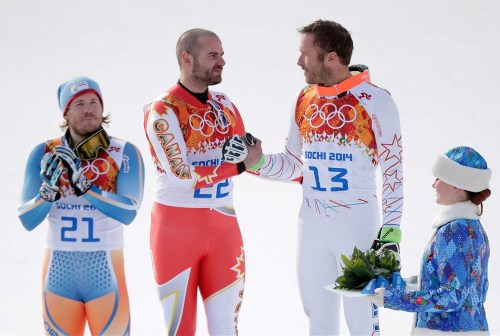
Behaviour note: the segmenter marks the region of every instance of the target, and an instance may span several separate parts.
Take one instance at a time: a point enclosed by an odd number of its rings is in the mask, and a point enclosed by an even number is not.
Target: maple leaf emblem
[[[237,272],[236,278],[240,279],[240,278],[244,277],[245,273],[245,266],[244,251],[243,247],[240,247],[241,251],[241,253],[239,257],[236,257],[236,264],[230,269],[236,272]]]
[[[209,185],[213,183],[212,179],[218,176],[217,171],[218,167],[220,166],[197,166],[194,168],[194,172],[199,176],[198,179],[199,182],[203,181],[207,184]]]

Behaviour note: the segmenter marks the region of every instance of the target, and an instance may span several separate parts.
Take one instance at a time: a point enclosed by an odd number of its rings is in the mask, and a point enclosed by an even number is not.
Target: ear
[[[187,52],[185,51],[183,51],[181,55],[182,62],[186,64],[192,64],[193,62],[193,56]]]
[[[337,61],[338,63],[338,55],[333,51],[326,54],[324,60],[326,62],[333,62]]]

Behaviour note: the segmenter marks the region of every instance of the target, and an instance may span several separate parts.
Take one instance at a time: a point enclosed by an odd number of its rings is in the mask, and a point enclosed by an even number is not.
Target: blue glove
[[[70,184],[74,190],[77,196],[84,195],[93,184],[85,177],[83,173],[83,169],[81,166],[81,162],[76,156],[72,149],[68,147],[60,145],[55,147],[54,151],[56,155],[60,158],[66,169],[68,174]]]
[[[41,166],[40,177],[42,181],[42,185],[40,188],[40,196],[45,200],[51,202],[57,201],[61,197],[59,189],[60,183],[60,177],[63,171],[64,167],[59,157],[52,153],[46,153],[43,157],[41,162]]]

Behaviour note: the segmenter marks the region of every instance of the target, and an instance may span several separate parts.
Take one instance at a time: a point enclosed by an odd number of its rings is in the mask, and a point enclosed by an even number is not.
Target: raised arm
[[[23,186],[21,196],[21,204],[18,210],[18,216],[25,228],[30,231],[39,225],[46,217],[51,207],[52,203],[47,201],[40,196],[40,189],[42,185],[42,181],[40,178],[40,170],[42,157],[44,156],[45,144],[43,143],[36,146],[30,153],[26,166]]]
[[[144,189],[144,165],[142,157],[138,149],[132,143],[127,143],[124,149],[122,163],[117,178],[116,194],[104,191],[94,185],[82,196],[100,211],[106,215],[124,224],[130,224],[136,216],[142,201]]]

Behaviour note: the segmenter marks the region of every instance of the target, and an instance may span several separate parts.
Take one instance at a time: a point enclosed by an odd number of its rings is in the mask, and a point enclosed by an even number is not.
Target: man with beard
[[[22,223],[27,230],[33,230],[48,216],[48,236],[43,271],[43,307],[44,329],[48,335],[83,335],[87,321],[91,334],[130,334],[130,314],[128,293],[125,279],[123,245],[123,226],[131,223],[137,214],[142,200],[144,181],[144,165],[139,151],[132,143],[108,135],[102,126],[109,124],[109,115],[103,116],[103,104],[101,91],[96,81],[86,77],[76,77],[60,85],[58,92],[58,101],[64,120],[61,128],[66,130],[64,135],[40,144],[33,149],[28,160],[22,193],[22,202],[18,214]]]
[[[299,243],[298,266],[299,287],[304,308],[309,320],[311,334],[337,335],[339,331],[340,297],[325,290],[324,286],[333,284],[342,273],[341,256],[351,254],[355,246],[364,251],[371,247],[376,250],[391,249],[399,253],[400,225],[403,201],[402,146],[398,110],[388,92],[370,83],[368,69],[364,66],[349,66],[353,49],[353,43],[349,31],[334,21],[318,20],[298,30],[301,35],[300,54],[297,64],[303,69],[307,86],[300,90],[292,116],[284,153],[264,156],[264,163],[256,172],[259,176],[279,180],[300,181],[303,189],[303,201],[299,216]],[[371,335],[379,333],[377,306],[356,298],[343,297],[345,319],[352,335]],[[381,192],[382,228],[380,224],[375,175],[379,165],[382,176]],[[249,147],[249,156],[254,149]]]
[[[209,334],[237,334],[237,319],[243,295],[245,271],[245,263],[242,239],[232,202],[233,177],[256,165],[262,157],[260,142],[255,143],[253,154],[246,156],[246,152],[239,155],[243,160],[237,164],[222,161],[223,143],[236,134],[242,135],[246,132],[241,117],[236,107],[224,93],[208,90],[209,85],[220,84],[225,63],[221,41],[215,33],[204,29],[192,29],[182,34],[177,42],[176,53],[181,75],[176,84],[145,107],[144,127],[157,173],[157,189],[152,211],[150,239],[153,266],[168,335],[194,335],[196,330],[197,291],[198,287],[205,304]],[[237,144],[231,153],[242,147]]]

